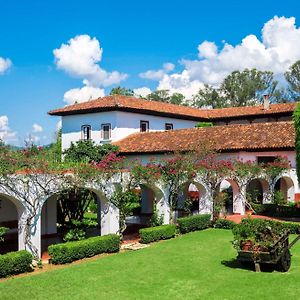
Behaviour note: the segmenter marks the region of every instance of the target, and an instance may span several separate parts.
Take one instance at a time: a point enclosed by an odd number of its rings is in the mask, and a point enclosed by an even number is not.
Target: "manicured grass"
[[[134,252],[126,252],[104,257],[96,260],[75,265],[69,265],[64,268],[36,275],[12,279],[0,283],[0,299],[23,299],[123,299],[234,299],[300,299],[300,243],[293,248],[292,267],[288,273],[271,272],[265,273],[256,273],[251,270],[242,268],[230,261],[237,255],[230,242],[232,238],[231,231],[219,229],[209,229],[202,231],[187,234],[178,238],[153,244],[148,248]]]

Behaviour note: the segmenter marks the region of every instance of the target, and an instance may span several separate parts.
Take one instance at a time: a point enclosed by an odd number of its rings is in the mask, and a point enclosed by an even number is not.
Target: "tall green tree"
[[[261,71],[254,69],[246,69],[243,71],[235,71],[230,74],[224,79],[219,88],[215,88],[206,84],[193,98],[193,106],[201,108],[202,107],[220,108],[238,106],[251,106],[261,101],[264,93],[272,95],[271,100],[278,102],[280,96],[283,92],[279,93],[276,89],[278,82],[273,77],[273,73],[268,71]],[[273,96],[276,92],[277,97]]]
[[[295,142],[296,160],[296,166],[298,181],[300,185],[300,104],[298,103],[293,115],[293,118],[295,130]]]
[[[89,163],[93,161],[98,162],[105,156],[112,152],[117,152],[119,148],[116,146],[111,144],[97,145],[96,145],[94,141],[90,140],[86,141],[78,141],[74,143],[72,142],[70,147],[64,151],[64,160],[67,162],[80,162]]]
[[[134,96],[134,91],[130,89],[124,87],[118,86],[119,87],[112,88],[111,92],[110,90],[110,95],[119,95],[130,96]]]
[[[271,95],[273,94],[277,86],[278,82],[274,80],[272,72],[268,71],[261,71],[254,69],[246,69],[243,71],[235,71],[225,78],[220,88],[221,93],[225,99],[229,106],[242,106],[253,105],[257,103],[257,100],[261,100],[261,98],[265,92]]]
[[[203,88],[199,90],[199,91],[193,98],[192,104],[194,107],[201,108],[219,108],[226,107],[226,103],[225,99],[221,96],[219,89],[217,89],[209,85],[205,84]]]
[[[158,101],[168,103],[180,105],[184,105],[185,103],[185,99],[184,95],[180,93],[176,93],[170,94],[169,90],[156,90],[148,95],[146,98],[146,99],[154,101]]]
[[[298,60],[298,61],[294,63],[284,75],[285,75],[285,78],[288,83],[288,90],[290,98],[295,101],[299,101],[300,99],[300,60]]]

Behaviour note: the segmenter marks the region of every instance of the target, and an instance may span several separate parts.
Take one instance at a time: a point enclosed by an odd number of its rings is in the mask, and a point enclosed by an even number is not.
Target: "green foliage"
[[[63,240],[66,242],[75,241],[79,241],[85,239],[86,235],[86,232],[82,229],[76,228],[72,229],[71,229],[64,235]]]
[[[123,191],[120,186],[118,187],[111,198],[110,199],[111,203],[116,206],[119,210],[119,218],[120,234],[122,235],[123,232],[126,228],[125,220],[127,216],[128,216],[132,215],[133,211],[139,207],[140,207],[140,196],[137,194],[132,190],[127,190]]]
[[[0,278],[1,278],[22,273],[31,271],[32,257],[30,253],[25,250],[20,250],[22,251],[12,252],[8,253],[4,255],[0,255]]]
[[[70,263],[73,261],[103,253],[107,253],[118,252],[120,248],[120,239],[118,235],[114,234],[104,235],[106,236],[94,237],[79,241],[74,241],[61,244],[56,244],[48,247],[48,252],[51,257],[52,264],[61,264]]]
[[[180,233],[184,234],[185,233],[198,230],[202,230],[208,228],[211,224],[211,215],[209,214],[205,214],[201,215],[196,215],[188,217],[181,218],[177,219],[177,221],[179,228]]]
[[[201,128],[212,127],[213,125],[213,123],[211,122],[200,122],[196,124],[195,127],[197,128]]]
[[[273,201],[272,199],[273,204],[282,205],[286,204],[287,202],[287,201],[284,197],[282,192],[278,190],[276,190],[275,192],[274,190],[273,197]]]
[[[134,91],[130,89],[124,87],[118,86],[119,87],[112,88],[111,92],[110,90],[110,95],[119,95],[130,96],[134,96]]]
[[[175,236],[176,232],[176,226],[175,224],[171,224],[169,225],[165,225],[147,228],[141,229],[139,231],[141,242],[145,244],[150,243],[155,241],[169,239]]]
[[[151,217],[148,225],[151,227],[154,227],[163,225],[163,215],[159,215],[158,211],[155,208],[154,211]]]
[[[264,92],[265,93],[271,94],[273,100],[278,99],[279,93],[276,89],[278,83],[273,78],[273,73],[268,71],[261,71],[254,69],[246,69],[243,71],[235,71],[228,75],[223,81],[220,88],[215,88],[206,84],[194,97],[193,100],[193,106],[201,108],[203,107],[220,108],[226,107],[247,106],[257,104],[257,99],[261,98]],[[275,93],[277,97],[273,97]],[[280,95],[282,95],[281,91]]]
[[[94,203],[96,199],[95,194],[88,190],[80,188],[70,189],[64,191],[59,194],[57,199],[58,217],[58,223],[64,226],[68,222],[73,221],[77,221],[81,222],[83,220],[84,216],[90,205],[90,203]]]
[[[261,71],[254,69],[246,69],[243,71],[235,71],[226,77],[221,85],[221,90],[225,97],[226,101],[229,101],[229,106],[243,106],[252,105],[256,103],[257,93],[259,91],[262,93],[267,90],[269,95],[274,93],[272,92],[276,89],[277,83],[273,78],[273,73],[268,71]]]
[[[194,107],[201,108],[214,108],[212,109],[226,107],[226,103],[224,98],[222,97],[221,92],[217,89],[209,85],[205,84],[203,88],[199,90],[197,94],[193,97],[193,101],[192,104]]]
[[[70,147],[66,150],[63,152],[64,156],[64,160],[68,162],[78,162],[89,163],[93,161],[97,162],[101,161],[102,158],[112,152],[117,152],[119,148],[116,146],[111,144],[97,145],[96,145],[94,141],[90,140],[86,140],[86,141],[81,140],[74,143],[72,142]]]
[[[237,224],[232,221],[227,219],[222,219],[220,218],[216,220],[213,225],[214,228],[225,229],[233,229],[233,227]]]
[[[146,98],[149,100],[162,102],[174,104],[178,105],[182,105],[186,104],[184,102],[185,98],[183,94],[177,93],[170,94],[169,91],[170,90],[158,90],[149,94]]]
[[[9,228],[4,227],[0,227],[0,242],[3,242],[4,241],[4,237],[7,232],[8,232]]]
[[[296,169],[298,180],[299,185],[300,183],[300,103],[298,103],[293,115],[294,126],[295,130],[295,142],[296,160]]]
[[[285,78],[289,85],[288,89],[290,93],[291,98],[296,101],[299,101],[300,97],[300,60],[299,60],[293,64],[285,74]]]
[[[269,220],[261,219],[256,219],[246,218],[241,221],[241,223],[233,227],[232,232],[233,230],[234,239],[233,244],[235,248],[240,249],[243,245],[244,241],[245,242],[251,241],[251,247],[256,248],[254,247],[260,246],[263,250],[268,251],[272,246],[281,236],[287,232],[287,228],[285,226],[283,222],[278,222]]]

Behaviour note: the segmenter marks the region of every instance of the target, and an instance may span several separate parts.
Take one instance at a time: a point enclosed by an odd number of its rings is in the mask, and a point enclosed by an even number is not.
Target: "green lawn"
[[[0,284],[0,299],[19,299],[23,300],[50,299],[164,299],[280,299],[300,299],[300,241],[293,249],[292,267],[288,273],[271,272],[265,273],[258,273],[229,264],[236,254],[230,243],[232,236],[230,231],[213,229],[187,234],[178,238],[154,244],[148,248],[134,252],[126,252],[104,257],[90,262],[67,266],[64,268],[35,275],[5,281]]]

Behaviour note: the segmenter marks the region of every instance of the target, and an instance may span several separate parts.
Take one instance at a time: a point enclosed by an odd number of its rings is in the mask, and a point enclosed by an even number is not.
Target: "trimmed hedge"
[[[2,255],[0,255],[0,278],[27,272],[32,270],[31,266],[33,257],[32,258],[32,254],[25,250],[21,250],[21,251],[12,252]]]
[[[203,214],[201,215],[196,215],[188,217],[181,218],[177,219],[177,222],[179,227],[180,233],[184,234],[185,233],[193,231],[206,229],[206,228],[210,227],[211,223],[211,215],[209,214]]]
[[[233,222],[233,221],[225,219],[221,219],[221,218],[216,220],[213,226],[214,228],[227,229],[231,229],[237,224]]]
[[[83,240],[64,243],[60,244],[52,245],[48,247],[48,252],[51,258],[52,264],[61,264],[70,263],[73,261],[103,253],[107,253],[118,252],[120,248],[120,237],[115,234],[110,234],[104,236],[94,237]]]
[[[170,224],[168,225],[164,225],[153,227],[141,229],[139,231],[141,242],[145,244],[156,241],[161,240],[169,239],[175,236],[176,232],[176,225],[174,224]]]
[[[300,208],[299,208],[295,206],[282,205],[272,204],[254,204],[252,205],[257,215],[258,214],[273,217],[291,218],[300,216]]]
[[[292,234],[300,234],[300,223],[292,222],[281,222],[288,231]]]

